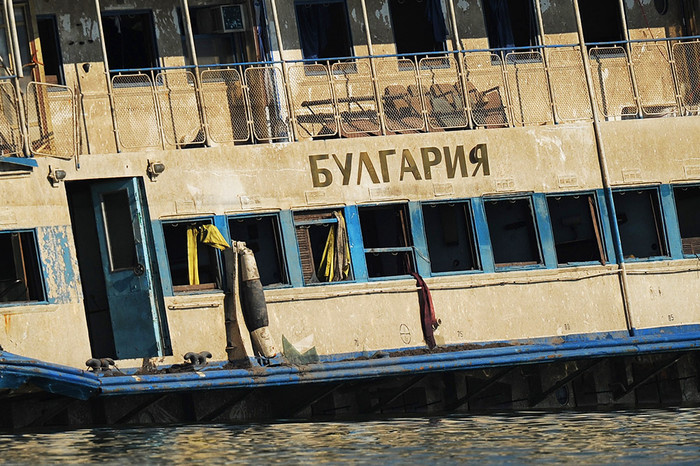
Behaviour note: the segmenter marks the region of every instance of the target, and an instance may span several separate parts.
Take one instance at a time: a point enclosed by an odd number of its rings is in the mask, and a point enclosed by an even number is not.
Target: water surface
[[[182,464],[263,463],[365,463],[380,464],[429,463],[448,464],[461,462],[482,463],[645,463],[700,463],[700,409],[688,409],[600,412],[531,413],[523,412],[504,415],[481,415],[411,418],[346,422],[282,423],[235,425],[210,424],[163,427],[85,429],[55,432],[0,434],[0,462],[19,463],[160,463]]]

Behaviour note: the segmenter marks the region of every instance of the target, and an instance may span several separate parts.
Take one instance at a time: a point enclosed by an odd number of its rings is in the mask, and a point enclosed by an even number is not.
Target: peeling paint
[[[459,0],[457,3],[457,8],[465,12],[470,8],[470,5],[468,1],[464,0]]]
[[[58,23],[63,32],[69,32],[71,28],[71,15],[69,14],[63,14],[58,17]]]
[[[540,0],[541,11],[544,13],[545,12],[551,7],[551,3],[550,0]]]
[[[77,265],[76,260],[71,253],[70,226],[58,226],[42,227],[37,229],[37,235],[39,242],[40,255],[46,282],[47,296],[49,302],[58,303],[68,303],[76,300],[80,296],[79,289],[80,285],[77,273]]]
[[[356,9],[354,8],[353,7],[350,14],[354,22],[358,22],[357,13]]]
[[[180,21],[178,20],[177,9],[175,6],[171,11],[171,15],[173,23],[175,26],[177,34],[183,35],[183,32],[180,27]]]
[[[386,27],[391,27],[390,12],[389,8],[388,1],[383,1],[381,9],[375,11],[375,15],[377,19],[381,19]]]

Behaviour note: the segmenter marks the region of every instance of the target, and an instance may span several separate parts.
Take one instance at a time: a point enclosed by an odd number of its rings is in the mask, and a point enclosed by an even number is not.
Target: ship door
[[[136,178],[90,182],[78,182],[73,186],[67,186],[82,282],[93,357],[105,357],[111,354],[116,358],[123,359],[152,357],[164,355],[168,350],[166,323],[162,312],[163,302],[152,259],[152,236],[144,214],[146,208],[140,185]]]

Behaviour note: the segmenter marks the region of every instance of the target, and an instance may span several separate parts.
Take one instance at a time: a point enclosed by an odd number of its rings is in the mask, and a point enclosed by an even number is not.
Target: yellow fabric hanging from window
[[[348,277],[350,269],[350,258],[349,243],[345,221],[343,215],[339,212],[334,212],[337,221],[336,225],[330,227],[329,232],[317,273],[320,280],[325,282],[342,281]]]
[[[216,226],[209,224],[195,226],[189,226],[187,230],[187,243],[188,261],[189,285],[196,285],[200,284],[199,278],[198,261],[198,242],[222,250],[230,247],[225,239]]]

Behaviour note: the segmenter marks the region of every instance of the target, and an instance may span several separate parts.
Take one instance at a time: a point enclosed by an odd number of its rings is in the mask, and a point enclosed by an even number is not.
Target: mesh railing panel
[[[550,81],[557,119],[564,122],[571,121],[588,120],[592,119],[592,113],[584,69],[580,50],[577,46],[570,48],[560,48],[548,50],[548,64]]]
[[[155,82],[155,88],[165,140],[170,144],[181,146],[196,143],[202,143],[206,141],[197,96],[196,81],[194,76],[191,72],[184,70],[164,70],[156,75]]]
[[[598,106],[603,115],[607,117],[620,117],[624,115],[635,115],[637,111],[631,77],[626,54],[623,47],[609,47],[592,48],[589,52],[592,77]]]
[[[425,126],[422,101],[420,95],[415,63],[411,58],[383,57],[376,59],[375,64],[385,123],[387,130],[397,132],[422,130]]]
[[[19,112],[17,95],[13,84],[9,81],[2,81],[0,84],[0,155],[5,156],[10,155],[21,154],[23,149],[22,136],[19,121]]]
[[[463,89],[459,79],[456,60],[451,56],[433,57],[421,59],[419,63],[419,72],[423,101],[428,120],[428,124],[431,129],[462,128],[468,126],[468,118]],[[470,92],[470,98],[474,94]]]
[[[377,133],[381,131],[377,100],[373,86],[370,69],[369,60],[356,60],[358,61],[334,63],[331,68],[331,75],[341,126],[341,132],[348,135]]]
[[[69,87],[43,83],[32,82],[27,85],[26,95],[26,109],[29,145],[32,154],[71,159],[76,153],[76,118],[74,94]]]
[[[254,134],[258,140],[269,141],[283,139],[289,137],[289,114],[283,77],[281,69],[275,66],[265,66],[247,68],[244,73],[245,79],[248,89],[248,94]]]
[[[634,43],[630,44],[631,61],[635,75],[637,88],[643,115],[671,115],[676,113],[678,109],[674,82],[668,46],[666,42],[654,42]]]
[[[507,95],[501,59],[498,55],[486,52],[467,53],[464,57],[468,91],[470,95],[472,118],[475,125],[486,127],[505,127],[509,125],[507,101]]]
[[[553,122],[551,100],[548,85],[548,79],[542,55],[538,52],[531,51],[527,52],[516,52],[508,53],[505,58],[510,102],[514,121],[517,125],[535,125]]]
[[[684,113],[692,113],[696,114],[700,113],[700,41],[674,43],[672,47],[672,52],[675,65],[677,80],[679,94]]]
[[[292,104],[295,121],[296,132],[299,137],[312,137],[333,135],[337,133],[337,125],[329,72],[327,66],[320,64],[291,64],[288,69],[288,74]]]
[[[235,69],[225,69],[221,70],[205,70],[200,74],[201,84],[202,105],[208,127],[209,136],[214,142],[221,143],[240,141],[247,141],[250,137],[249,119],[247,106],[241,74]]]
[[[115,75],[112,80],[114,108],[119,144],[125,148],[138,148],[159,146],[161,142],[160,128],[157,114],[153,83],[148,75],[140,73],[125,75]]]

